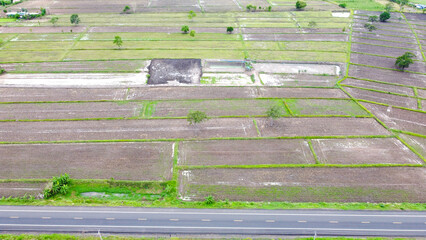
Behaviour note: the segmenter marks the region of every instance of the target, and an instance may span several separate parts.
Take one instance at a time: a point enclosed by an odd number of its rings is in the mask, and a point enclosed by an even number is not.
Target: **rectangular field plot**
[[[396,58],[382,57],[370,55],[363,54],[351,53],[351,63],[367,65],[393,69],[395,68],[395,64]],[[406,70],[410,71],[426,73],[426,65],[424,62],[416,61],[411,64],[410,65]]]
[[[73,178],[80,179],[113,179],[140,181],[149,181],[166,180],[171,179],[171,173],[173,154],[172,146],[174,143],[164,143],[101,143],[69,144],[15,145],[0,145],[0,155],[3,156],[0,160],[2,166],[0,175],[2,179],[15,178],[30,178],[47,179],[53,176],[57,176],[66,172]]]
[[[191,58],[212,59],[216,59],[219,55],[221,59],[244,59],[244,55],[242,50],[126,50],[73,50],[69,52],[64,60],[104,60],[141,59],[164,58]]]
[[[315,160],[306,140],[298,139],[286,139],[284,140],[234,140],[200,141],[182,142],[180,145],[178,161],[180,165],[247,165],[280,164],[315,164]]]
[[[251,50],[247,50],[248,54],[251,59],[258,60],[278,60],[295,61],[318,62],[345,62],[346,58],[346,54],[338,52],[316,52],[294,51],[267,51]]]
[[[394,57],[398,57],[404,54],[405,52],[410,51],[416,55],[417,56],[413,59],[421,60],[421,53],[417,50],[406,49],[398,48],[386,47],[371,45],[365,44],[353,43],[352,46],[351,51],[356,52],[372,54],[387,56]]]
[[[24,42],[11,41],[4,45],[1,49],[4,50],[60,50],[72,48],[71,47],[73,43],[74,42]]]
[[[220,200],[227,199],[234,201],[266,201],[331,202],[424,202],[426,195],[426,170],[422,168],[414,168],[389,167],[385,168],[287,168],[239,169],[202,169],[184,170],[180,172],[180,181],[179,190],[184,200],[203,200],[206,196],[211,195]]]
[[[410,135],[406,134],[399,134],[400,137],[410,146],[419,154],[424,158],[426,158],[426,138],[415,136]],[[422,163],[426,163],[426,162],[424,162]]]
[[[345,34],[340,33],[338,34],[243,34],[243,39],[246,41],[333,41],[344,42],[348,40],[348,36]]]
[[[187,117],[188,112],[197,110],[205,112],[209,116],[253,116],[266,115],[266,111],[271,107],[276,105],[280,107],[282,114],[288,116],[289,114],[287,113],[281,100],[257,100],[205,100],[183,101],[163,101],[152,104],[152,117]]]
[[[90,103],[45,103],[23,104],[0,104],[0,119],[3,120],[49,119],[76,119],[99,118],[119,118],[140,117],[143,113],[144,107],[144,103],[128,102],[92,102]]]
[[[123,32],[125,33],[120,33],[120,37],[124,40],[122,41],[129,40],[179,40],[183,41],[183,40],[187,41],[206,40],[226,40],[233,41],[239,40],[239,34],[226,34],[204,33],[196,33],[195,37],[190,37],[189,35],[180,33],[180,29],[178,29],[179,33],[153,33],[149,32],[135,33]],[[113,41],[115,36],[119,34],[114,32],[111,33],[90,33],[85,35],[81,40],[104,40]]]
[[[268,86],[289,86],[294,87],[309,86],[313,87],[317,86],[326,87],[334,87],[339,78],[338,76],[323,76],[319,75],[301,74],[262,74],[262,73],[258,75],[262,81],[263,85]]]
[[[280,118],[272,121],[269,119],[264,118],[260,119],[256,119],[260,132],[262,137],[284,137],[307,136],[348,136],[371,135],[389,135],[390,133],[373,118]]]
[[[361,80],[350,78],[348,78],[341,82],[342,85],[348,86],[352,86],[369,89],[382,91],[392,93],[403,94],[409,96],[414,96],[414,93],[413,88],[406,87],[394,85],[375,82],[371,81]]]
[[[189,125],[186,119],[143,120],[110,120],[88,121],[65,121],[43,122],[0,122],[0,141],[10,142],[49,141],[107,140],[146,139],[166,139],[195,138],[199,139],[212,138],[243,137],[256,137],[258,136],[252,119],[240,118],[223,118],[221,119],[211,119],[198,125]]]
[[[370,115],[352,100],[337,100],[315,99],[286,99],[285,101],[290,109],[294,115],[315,115],[319,116],[324,115],[330,115],[353,116],[368,116]]]
[[[423,161],[407,147],[396,138],[370,138],[366,139],[313,139],[312,143],[314,150],[317,155],[320,162],[326,164],[342,164],[346,165],[355,164],[423,164]]]
[[[65,51],[58,51],[60,50],[54,51],[18,51],[2,50],[1,53],[1,57],[0,61],[3,62],[26,62],[47,61],[58,61],[62,60],[62,56],[67,52]]]
[[[385,125],[390,128],[395,129],[426,135],[426,122],[425,113],[405,110],[401,109],[384,106],[376,104],[366,103],[361,103],[379,119],[384,122]]]
[[[355,88],[348,87],[344,87],[345,90],[354,97],[354,98],[359,99],[367,100],[380,103],[389,104],[389,105],[403,107],[412,109],[416,109],[418,108],[417,103],[417,99],[408,97],[378,92],[366,90]]]
[[[79,35],[80,34],[70,33],[60,33],[62,34],[54,33],[48,33],[44,34],[20,34],[11,41],[24,41],[26,42],[31,41],[29,42],[36,41],[73,41],[77,39]],[[30,44],[32,43],[27,43]]]

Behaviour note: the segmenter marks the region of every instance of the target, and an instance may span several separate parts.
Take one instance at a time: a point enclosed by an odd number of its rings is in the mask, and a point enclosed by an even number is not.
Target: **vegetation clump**
[[[381,13],[379,17],[381,23],[382,22],[386,22],[389,18],[390,20],[391,15],[390,17],[390,13],[385,11],[386,12]]]
[[[413,63],[413,59],[412,58],[416,56],[412,53],[410,52],[406,52],[401,56],[400,56],[396,59],[395,66],[402,71],[406,68],[410,67],[408,66]]]
[[[191,30],[190,33],[191,38],[192,37],[196,37],[195,36],[196,31],[195,30]]]
[[[377,29],[373,24],[367,23],[363,25],[365,26],[364,27],[370,31],[371,32],[375,30],[377,30]]]
[[[189,10],[188,17],[190,19],[192,19],[197,16],[195,12],[191,10],[190,12]]]
[[[59,18],[57,17],[53,17],[48,21],[54,26],[56,26],[57,21],[58,23]]]
[[[232,32],[233,34],[234,28],[233,27],[227,27],[227,31],[226,29],[227,33],[231,34]]]
[[[186,34],[187,33],[189,32],[189,26],[185,25],[181,27],[181,31]]]
[[[346,8],[347,4],[346,3],[342,3],[338,5],[340,6],[338,7],[345,8]]]
[[[190,111],[187,116],[187,121],[188,121],[190,125],[195,125],[202,122],[207,120],[208,118],[205,112],[199,111]]]
[[[71,25],[72,24],[78,25],[80,23],[80,19],[78,15],[79,14],[72,14],[70,18]]]
[[[369,16],[368,19],[369,22],[377,22],[378,21],[378,17],[376,16]]]
[[[130,7],[126,5],[122,11],[122,13],[129,14],[130,12]]]
[[[296,8],[297,10],[301,10],[305,8],[307,6],[306,2],[299,0],[296,2]]]
[[[115,38],[113,42],[113,45],[114,43],[117,47],[121,48],[121,47],[123,43],[123,42],[120,36],[115,36]]]
[[[44,194],[43,195],[45,199],[51,198],[52,197],[58,194],[63,194],[63,195],[67,193],[69,188],[70,179],[68,174],[64,174],[58,177],[53,177],[51,183],[50,181],[44,190]]]
[[[215,203],[215,200],[213,196],[210,195],[206,197],[204,203],[207,205],[211,205]]]

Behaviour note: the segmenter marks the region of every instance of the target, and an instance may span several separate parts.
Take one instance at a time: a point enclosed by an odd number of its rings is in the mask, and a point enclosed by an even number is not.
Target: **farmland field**
[[[353,1],[339,0],[335,2],[348,4],[345,10],[332,1],[308,0],[306,10],[298,11],[291,0],[228,0],[212,1],[180,0],[173,3],[164,0],[110,1],[55,1],[29,0],[7,8],[8,12],[25,7],[34,12],[45,6],[49,14],[33,20],[0,20],[0,67],[5,70],[0,79],[0,196],[22,197],[27,193],[40,198],[44,186],[51,177],[66,173],[76,180],[73,192],[58,200],[76,198],[80,205],[87,199],[79,194],[85,191],[114,192],[117,184],[126,187],[126,194],[141,186],[146,186],[136,192],[151,195],[130,203],[123,197],[121,204],[140,205],[148,202],[166,206],[180,206],[186,201],[202,201],[210,194],[216,201],[303,202],[391,202],[426,203],[426,114],[426,17],[418,13],[392,12],[388,22],[375,22],[376,31],[369,31],[364,26],[369,16],[381,14],[385,6],[375,1],[358,1],[359,11]],[[403,71],[395,67],[395,59],[406,52],[414,53],[413,63]],[[186,117],[192,111],[202,111],[208,116],[203,122],[190,124]],[[71,25],[70,14],[79,13],[80,23]],[[256,11],[245,11],[248,4],[257,5]],[[113,43],[114,39],[122,39],[122,45]],[[189,29],[186,34],[180,29],[186,25]],[[187,17],[190,10],[197,14],[193,17]],[[131,9],[123,14],[126,3]],[[55,17],[59,20],[53,24],[50,20]]]

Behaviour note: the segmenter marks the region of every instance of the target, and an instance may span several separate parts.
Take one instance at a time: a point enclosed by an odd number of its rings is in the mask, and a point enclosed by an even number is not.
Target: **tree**
[[[339,4],[339,7],[344,8],[346,8],[347,4],[345,3],[341,3],[343,4]]]
[[[371,32],[374,30],[378,29],[373,25],[369,23],[365,23],[367,24],[363,24],[365,25],[363,26]]]
[[[127,5],[126,5],[123,10],[122,12],[125,13],[130,13],[129,10],[130,12],[130,7]]]
[[[232,27],[227,27],[227,31],[226,29],[227,33],[231,34],[234,30],[234,28]]]
[[[379,17],[380,21],[381,22],[385,22],[391,17],[389,12],[385,12],[381,13]]]
[[[189,10],[188,18],[190,19],[194,19],[192,18],[196,17],[196,13],[195,12],[191,10],[190,12]]]
[[[306,2],[298,0],[296,3],[296,9],[301,10],[307,6]]]
[[[0,75],[6,72],[5,69],[4,69],[0,67]]]
[[[187,25],[184,25],[183,27],[182,25],[181,31],[186,34],[187,32],[188,34],[189,28]]]
[[[268,12],[271,12],[272,8],[272,6],[268,6],[267,9]]]
[[[191,38],[192,37],[196,37],[195,36],[196,31],[195,30],[191,30],[190,33]]]
[[[369,22],[377,22],[378,21],[378,17],[376,16],[369,16],[368,19]]]
[[[190,125],[194,125],[202,122],[208,119],[208,118],[205,112],[199,111],[190,111],[187,116],[187,121],[188,121]]]
[[[79,14],[72,14],[70,18],[71,25],[72,24],[78,25],[80,23],[80,19],[78,15]]]
[[[410,52],[406,52],[401,56],[396,59],[395,66],[402,71],[406,68],[408,68],[411,63],[413,63],[413,59],[412,58],[416,56],[414,54]]]
[[[52,17],[49,21],[51,24],[52,22],[52,25],[56,26],[57,21],[58,23],[59,18],[57,17]]]
[[[121,47],[123,43],[123,42],[120,36],[115,36],[115,38],[113,42],[113,44],[117,45],[120,49]]]
[[[268,117],[270,120],[270,126],[272,126],[274,120],[280,118],[281,116],[281,110],[280,106],[276,105],[272,106],[266,111],[267,118]]]

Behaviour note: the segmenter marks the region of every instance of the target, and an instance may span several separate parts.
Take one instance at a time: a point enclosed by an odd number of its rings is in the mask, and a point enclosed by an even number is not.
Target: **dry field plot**
[[[362,88],[381,91],[391,93],[400,94],[410,96],[415,96],[415,94],[413,88],[394,85],[377,82],[372,81],[362,80],[352,78],[348,78],[343,81],[342,80],[342,85],[348,86],[352,86]]]
[[[181,170],[180,175],[180,193],[184,199],[200,200],[209,195],[222,199],[245,201],[270,201],[333,202],[337,201],[342,202],[424,202],[426,191],[426,176],[424,168],[402,168],[398,167],[386,168],[277,168],[255,169],[203,169]]]
[[[315,160],[307,141],[302,139],[285,139],[283,140],[239,140],[231,141],[227,140],[215,141],[197,141],[183,142],[180,144],[178,164],[186,166],[197,165],[205,166],[212,165],[243,165],[288,164],[315,164]]]
[[[47,183],[48,182],[0,182],[0,197],[22,197],[31,195],[32,196],[38,197],[42,196],[43,192],[44,189]]]
[[[0,175],[2,179],[30,178],[41,179],[47,179],[65,173],[70,174],[73,178],[82,179],[109,179],[111,178],[123,180],[146,181],[158,181],[171,179],[172,172],[173,146],[174,143],[163,142],[161,143],[93,143],[77,144],[79,143],[65,144],[0,145],[1,164]]]

